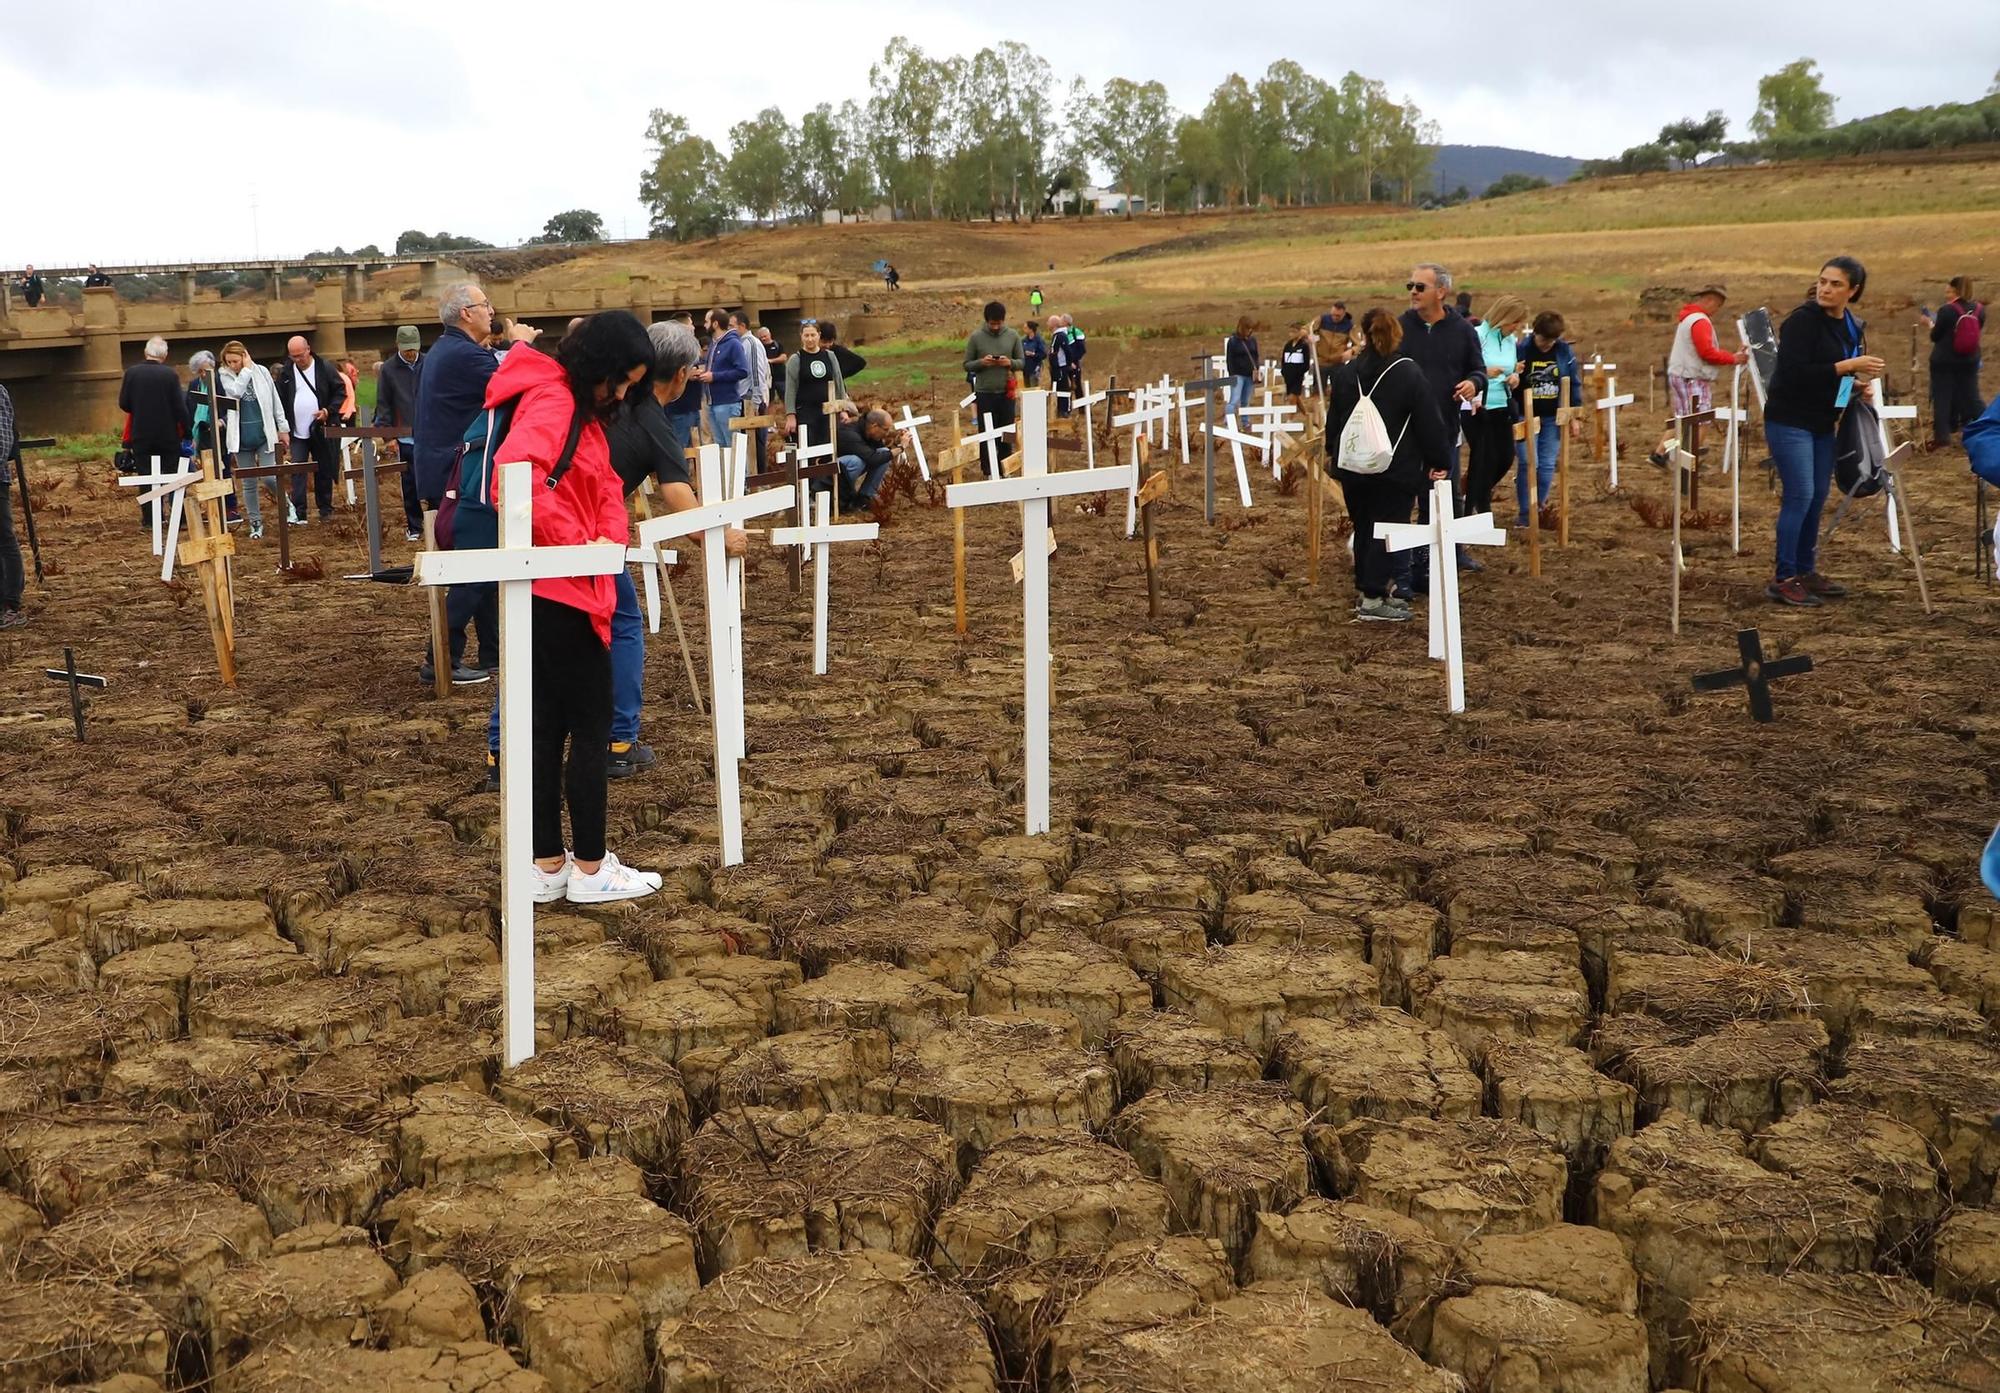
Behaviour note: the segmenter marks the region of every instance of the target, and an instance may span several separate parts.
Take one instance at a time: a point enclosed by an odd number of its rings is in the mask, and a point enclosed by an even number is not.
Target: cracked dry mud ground
[[[197,603],[148,581],[144,541],[96,469],[42,483],[50,603],[0,647],[0,1386],[657,1390],[1632,1390],[2000,1389],[1999,918],[1975,879],[1996,764],[1990,598],[1971,581],[1961,463],[1938,461],[1913,480],[1941,614],[1926,621],[1873,513],[1828,558],[1856,597],[1811,614],[1775,613],[1758,598],[1771,501],[1753,484],[1742,559],[1697,533],[1683,639],[1666,637],[1662,536],[1579,479],[1576,536],[1531,580],[1519,535],[1464,586],[1471,711],[1450,720],[1421,626],[1354,625],[1337,541],[1317,589],[1306,584],[1300,502],[1256,478],[1257,509],[1210,531],[1183,501],[1161,510],[1167,618],[1148,624],[1138,555],[1110,516],[1064,513],[1053,568],[1055,835],[1019,838],[1019,622],[1011,518],[972,517],[972,637],[952,636],[948,514],[902,498],[880,544],[836,556],[832,675],[809,676],[810,612],[766,556],[749,582],[746,866],[717,868],[706,750],[669,632],[651,641],[646,729],[660,767],[611,788],[614,849],[668,879],[649,902],[538,916],[537,1059],[497,1069],[496,800],[477,791],[486,690],[435,701],[415,681],[421,601],[391,587],[275,579],[270,543],[242,543],[240,690],[216,686]],[[1739,622],[1819,666],[1778,690],[1779,723],[1751,726],[1739,694],[1694,698],[1686,677],[1731,660]],[[67,642],[113,685],[90,699],[89,744],[69,740],[62,691],[39,676]],[[347,520],[295,539],[332,574],[359,566]],[[683,607],[700,653],[699,586],[682,580]]]

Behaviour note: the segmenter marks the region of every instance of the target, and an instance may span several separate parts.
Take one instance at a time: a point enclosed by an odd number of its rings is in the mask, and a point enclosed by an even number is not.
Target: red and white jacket
[[[1682,307],[1668,364],[1668,375],[1688,379],[1717,380],[1722,368],[1735,365],[1736,356],[1717,345],[1714,325],[1708,315],[1692,302]]]

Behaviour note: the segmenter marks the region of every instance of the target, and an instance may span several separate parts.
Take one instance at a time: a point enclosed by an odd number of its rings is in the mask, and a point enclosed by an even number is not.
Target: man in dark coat
[[[1487,371],[1475,328],[1450,302],[1452,279],[1450,271],[1434,263],[1421,263],[1413,270],[1408,286],[1411,307],[1400,317],[1403,334],[1401,350],[1421,367],[1436,397],[1449,445],[1449,474],[1455,496],[1460,494],[1459,442],[1462,438],[1460,404],[1479,401],[1485,389]],[[1429,552],[1399,553],[1399,559],[1408,557],[1416,590],[1427,591]],[[1459,569],[1478,571],[1484,567],[1461,546],[1458,550]],[[1429,493],[1418,494],[1418,522],[1428,521]]]
[[[420,540],[422,527],[421,506],[414,469],[416,404],[423,363],[419,330],[413,325],[403,325],[396,330],[396,352],[378,364],[376,406],[371,424],[398,428],[397,449],[404,466],[401,472],[401,489],[406,521],[406,540]]]
[[[193,421],[178,374],[166,361],[169,349],[165,339],[156,335],[145,344],[143,361],[127,369],[120,386],[119,409],[128,415],[127,446],[135,473],[151,473],[150,461],[158,457],[162,472],[174,472],[180,467],[182,443],[189,438]],[[141,523],[151,527],[153,504],[140,504]]]

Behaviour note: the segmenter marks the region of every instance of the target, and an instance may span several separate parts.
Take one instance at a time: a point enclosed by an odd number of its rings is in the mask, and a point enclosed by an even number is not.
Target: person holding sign
[[[661,876],[625,867],[605,846],[612,697],[610,649],[617,594],[612,575],[566,575],[533,581],[532,741],[533,899],[597,903],[641,897],[661,888]],[[516,403],[497,463],[528,461],[533,471],[532,539],[535,547],[629,542],[630,529],[620,480],[612,467],[605,429],[627,394],[654,370],[654,349],[643,325],[627,311],[609,311],[591,316],[559,343],[553,358],[535,351],[510,353],[487,387],[487,408]],[[570,815],[571,845],[563,839],[562,811],[566,800]]]
[[[1812,299],[1792,312],[1781,327],[1776,364],[1765,406],[1765,434],[1781,484],[1781,503],[1776,526],[1776,569],[1766,595],[1780,603],[1811,608],[1846,594],[1845,588],[1816,572],[1816,553],[1820,518],[1832,484],[1838,419],[1862,386],[1883,375],[1885,360],[1866,352],[1864,325],[1849,308],[1860,301],[1867,279],[1863,264],[1850,256],[1837,256],[1821,267]]]

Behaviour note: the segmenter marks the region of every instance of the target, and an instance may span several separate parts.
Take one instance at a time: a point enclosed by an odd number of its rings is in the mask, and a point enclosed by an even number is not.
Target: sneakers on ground
[[[1467,549],[1462,546],[1457,548],[1457,565],[1459,570],[1467,572],[1481,572],[1485,569],[1484,564]]]
[[[607,770],[608,777],[615,779],[629,777],[652,767],[656,762],[656,755],[649,746],[638,742],[615,742],[611,745]]]
[[[497,793],[500,788],[500,775],[497,755],[489,750],[487,758],[483,791]]]
[[[567,884],[567,899],[573,903],[599,903],[637,898],[657,892],[664,882],[658,873],[638,871],[626,866],[613,854],[607,851],[596,873],[588,874],[579,867],[572,868]]]
[[[566,851],[561,866],[554,872],[545,871],[531,859],[529,866],[532,898],[536,904],[546,904],[562,899],[571,889],[575,873],[572,859]]]
[[[306,527],[308,518],[294,510],[288,512],[287,519],[289,527]]]
[[[16,609],[0,610],[0,629],[8,629],[25,625],[30,621],[25,612]]]
[[[1824,599],[1832,599],[1845,598],[1848,594],[1847,588],[1840,583],[1824,576],[1816,571],[1799,577],[1806,590],[1811,594]]]
[[[491,673],[484,669],[460,665],[453,668],[451,675],[452,685],[477,685],[491,681]]]
[[[406,529],[406,542],[415,543],[422,541],[422,532],[412,529]]]
[[[1381,622],[1408,622],[1412,616],[1409,608],[1397,606],[1382,597],[1366,597],[1357,610],[1358,619]]]
[[[1772,582],[1766,589],[1767,597],[1779,603],[1799,607],[1821,607],[1824,602],[1807,588],[1800,577],[1791,577]]]
[[[264,532],[261,522],[251,524],[249,536],[252,540],[262,539]]]
[[[1413,607],[1409,599],[1403,596],[1392,593],[1385,598],[1385,603],[1406,613],[1412,612]]]

